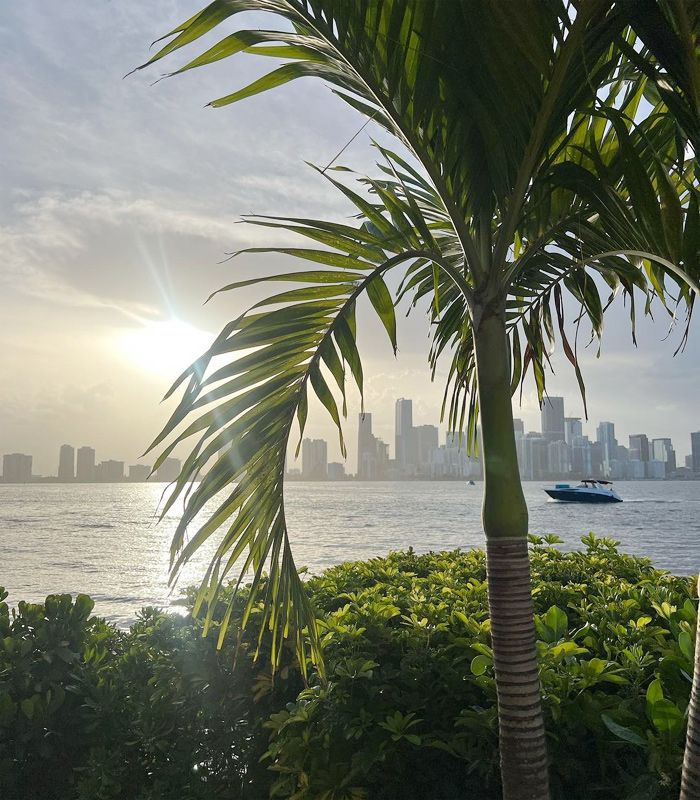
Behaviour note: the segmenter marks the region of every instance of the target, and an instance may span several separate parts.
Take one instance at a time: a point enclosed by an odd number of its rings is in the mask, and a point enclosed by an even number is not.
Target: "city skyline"
[[[606,419],[597,423],[594,436],[584,432],[581,418],[566,416],[565,397],[548,396],[542,404],[539,430],[527,430],[522,419],[514,418],[515,441],[522,480],[589,477],[622,480],[681,478],[700,477],[700,432],[688,432],[691,453],[684,457],[678,454],[671,438],[666,436],[651,437],[646,433],[629,434],[625,445],[617,435],[615,422]],[[354,476],[360,480],[379,480],[473,478],[481,476],[481,464],[478,457],[468,452],[465,435],[449,430],[444,431],[444,444],[439,444],[440,428],[436,425],[413,425],[413,399],[400,397],[394,401],[394,449],[374,433],[372,410],[357,414],[357,456],[354,474],[350,463],[342,464],[328,461],[328,443],[322,439],[304,438],[301,444],[301,463],[288,459],[287,475],[304,480],[336,480]]]
[[[115,459],[96,460],[96,450],[89,446],[82,446],[77,449],[71,444],[62,444],[59,449],[57,474],[45,475],[36,473],[33,469],[33,455],[23,453],[2,453],[2,471],[0,475],[0,483],[27,483],[35,481],[46,481],[58,483],[69,483],[130,482],[140,482],[149,481],[170,483],[176,479],[180,471],[181,461],[172,457],[166,458],[153,475],[151,465],[139,463],[131,464]]]
[[[665,464],[665,477],[678,469],[689,468],[700,475],[700,431],[687,432],[687,453],[670,437],[636,433],[627,435],[629,447],[619,444],[625,435],[616,435],[616,422],[602,420],[595,426],[592,420],[585,421],[591,434],[584,433],[582,418],[565,416],[566,398],[549,394],[540,410],[540,429],[527,430],[524,420],[518,417],[513,418],[522,479],[534,479],[532,463],[547,463],[546,477],[566,474],[568,470],[593,474],[598,459],[605,469],[598,477],[631,478],[661,477],[660,475],[628,474],[611,463],[619,461],[619,447],[629,452],[623,455],[625,461]],[[328,441],[318,436],[303,438],[298,459],[292,451],[288,457],[287,471],[290,477],[312,480],[339,479],[352,475],[371,480],[381,477],[434,477],[431,461],[433,451],[445,447],[466,452],[464,444],[449,441],[458,435],[441,424],[413,424],[413,399],[400,397],[394,400],[393,448],[373,431],[373,411],[358,414],[357,452],[354,464],[350,453],[347,459],[336,458]],[[61,482],[87,482],[105,480],[146,480],[151,466],[112,458],[97,464],[95,448],[87,446],[77,448],[65,443],[59,446],[56,471],[46,475],[32,469],[33,455],[19,452],[3,454],[3,472],[0,478],[5,481],[5,462],[8,457],[18,457],[10,468],[12,473]],[[152,479],[170,481],[177,477],[172,465],[181,463],[179,458],[168,458]],[[556,445],[562,442],[570,447],[579,438],[594,446],[593,457],[577,452],[575,444],[571,453]],[[442,454],[443,470],[463,469],[465,478],[472,467],[454,467],[453,457]],[[347,440],[351,415],[345,422]],[[445,445],[438,445],[442,434],[445,439]],[[407,462],[414,466],[407,470]]]

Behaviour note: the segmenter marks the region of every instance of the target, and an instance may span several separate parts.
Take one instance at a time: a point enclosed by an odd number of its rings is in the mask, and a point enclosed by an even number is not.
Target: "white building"
[[[305,438],[302,443],[302,464],[301,471],[303,480],[326,480],[328,476],[327,447],[326,441],[321,439],[313,439]]]

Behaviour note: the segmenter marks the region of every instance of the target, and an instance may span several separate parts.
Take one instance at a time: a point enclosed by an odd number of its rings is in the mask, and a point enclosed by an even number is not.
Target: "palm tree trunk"
[[[682,773],[680,800],[700,800],[700,613],[699,611],[696,633],[693,685],[688,710],[688,718],[686,742]],[[700,597],[700,575],[698,581],[698,593]]]
[[[487,544],[487,572],[492,641],[498,702],[500,757],[504,800],[549,800],[549,791],[545,732],[541,706],[527,537],[528,531],[528,515],[519,475],[512,414],[510,382],[510,356],[503,309],[475,314],[475,343],[482,435],[485,486],[483,508],[483,522]]]

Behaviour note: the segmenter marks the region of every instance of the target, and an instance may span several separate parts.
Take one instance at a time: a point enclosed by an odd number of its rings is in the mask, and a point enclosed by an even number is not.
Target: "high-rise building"
[[[367,479],[367,474],[370,470],[368,463],[375,454],[372,430],[372,417],[371,413],[360,413],[358,423],[357,477],[360,479]]]
[[[567,444],[571,446],[574,439],[582,437],[583,433],[581,419],[574,417],[565,417],[565,440]]]
[[[613,423],[604,421],[599,423],[597,430],[597,443],[601,445],[602,451],[603,470],[606,474],[609,473],[611,462],[616,459],[618,442],[615,437],[615,427]]]
[[[599,442],[590,443],[590,448],[591,468],[589,473],[589,477],[596,478],[600,478],[604,477],[605,471],[603,448]]]
[[[412,399],[399,398],[396,402],[395,407],[395,457],[397,468],[405,471],[409,464],[413,463],[412,459],[413,441]]]
[[[176,481],[179,475],[181,467],[181,460],[174,458],[166,458],[156,471],[156,481],[170,483]]]
[[[386,478],[387,472],[389,465],[389,445],[377,437],[373,437],[375,445],[375,460],[373,477],[378,480],[382,480]]]
[[[565,441],[565,428],[564,397],[546,396],[543,401],[541,411],[542,437],[549,442],[558,441]]]
[[[638,460],[644,462],[648,462],[650,459],[650,454],[649,441],[646,434],[629,435],[629,440],[630,460]]]
[[[65,444],[60,447],[59,455],[58,476],[59,481],[73,481],[75,478],[75,451],[73,447],[67,444]]]
[[[571,443],[571,471],[574,476],[582,479],[592,477],[592,467],[591,444],[587,436],[578,436],[573,439]]]
[[[523,420],[514,417],[513,421],[514,431],[516,438],[520,435],[524,435],[524,424]]]
[[[667,475],[666,465],[664,462],[653,459],[645,463],[645,477],[647,478],[659,480],[664,479]]]
[[[445,439],[445,446],[456,449],[460,449],[467,450],[467,434],[454,431],[447,431]]]
[[[328,476],[327,445],[326,441],[321,439],[313,439],[305,438],[302,443],[302,480],[326,480]]]
[[[670,438],[654,438],[651,444],[651,451],[652,459],[664,464],[665,477],[669,477],[676,469],[676,454]]]
[[[151,471],[151,467],[147,465],[137,464],[135,465],[130,465],[128,469],[128,477],[130,481],[139,482],[144,482],[148,480]]]
[[[623,462],[629,461],[630,459],[629,449],[623,445],[618,445],[616,451],[616,460]]]
[[[370,413],[361,413],[359,417],[358,436],[358,453],[357,476],[359,480],[380,480],[386,477],[389,462],[388,453],[388,445],[372,434],[372,418]]]
[[[3,455],[3,482],[8,483],[26,483],[31,481],[32,475],[32,456],[18,453]]]
[[[428,425],[422,425],[413,428],[413,436],[415,444],[415,463],[418,474],[424,476],[430,474],[430,465],[431,455],[434,450],[438,448],[439,436],[439,431],[436,426]]]
[[[327,473],[328,479],[334,481],[341,480],[345,479],[345,468],[343,464],[339,462],[328,462]]]
[[[571,466],[570,461],[570,449],[565,441],[556,441],[548,443],[548,471],[551,476],[558,478],[566,478],[569,474]]]
[[[470,456],[468,452],[466,433],[461,435],[457,432],[449,431],[446,434],[445,444],[433,450],[430,459],[430,477],[435,478],[458,478],[471,479],[481,477],[481,463],[475,452]]]
[[[124,462],[115,460],[105,460],[95,467],[95,476],[96,480],[104,482],[120,482],[124,480]]]
[[[81,482],[89,482],[95,480],[95,450],[87,446],[83,446],[78,449],[77,454],[77,458],[76,479]]]
[[[700,474],[700,431],[691,433],[691,446],[692,468],[694,472]]]
[[[549,468],[548,449],[549,443],[539,432],[528,432],[522,440],[522,471],[524,479],[535,480],[540,480],[546,478],[549,472]]]

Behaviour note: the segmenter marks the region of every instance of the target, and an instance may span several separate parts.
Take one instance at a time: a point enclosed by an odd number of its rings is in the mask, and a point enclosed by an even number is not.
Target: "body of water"
[[[96,612],[124,626],[133,620],[136,610],[145,605],[168,606],[179,594],[168,590],[167,577],[170,538],[178,521],[175,509],[158,525],[153,516],[163,489],[163,484],[30,484],[26,485],[0,485],[0,584],[10,592],[9,602],[42,600],[49,592],[86,593],[96,599]],[[418,551],[475,547],[484,543],[480,525],[481,483],[471,487],[462,482],[289,483],[286,489],[286,507],[296,563],[315,572],[342,561],[371,557],[411,546]],[[530,513],[530,531],[535,534],[556,534],[566,541],[565,547],[575,547],[588,531],[620,540],[623,551],[651,557],[656,565],[683,575],[700,571],[700,482],[620,482],[616,487],[625,503],[594,505],[561,504],[548,500],[539,483],[523,484]],[[185,570],[180,585],[199,581],[215,543],[211,543]]]

